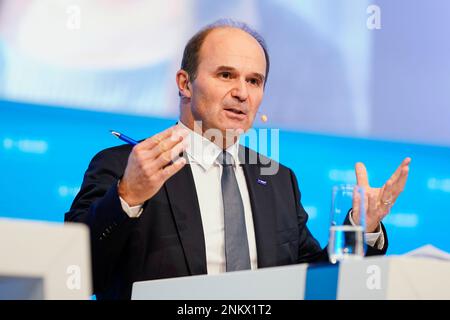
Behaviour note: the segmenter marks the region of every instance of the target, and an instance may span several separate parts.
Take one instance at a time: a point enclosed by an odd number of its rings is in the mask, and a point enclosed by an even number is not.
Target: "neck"
[[[190,121],[186,121],[190,119],[180,117],[180,122],[185,126],[197,134],[202,136],[218,146],[220,148],[225,150],[234,144],[238,142],[241,132],[236,130],[221,130],[217,128],[211,128],[205,127],[201,121],[194,121],[193,119]]]

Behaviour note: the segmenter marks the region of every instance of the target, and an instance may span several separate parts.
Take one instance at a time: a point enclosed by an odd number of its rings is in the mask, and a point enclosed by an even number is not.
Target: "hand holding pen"
[[[186,164],[186,159],[178,156],[187,148],[187,141],[185,138],[190,132],[175,125],[141,142],[139,142],[115,131],[110,132],[120,139],[134,146],[129,156],[127,165],[123,176],[119,183],[118,192],[119,196],[130,206],[140,205],[155,195],[166,181]]]

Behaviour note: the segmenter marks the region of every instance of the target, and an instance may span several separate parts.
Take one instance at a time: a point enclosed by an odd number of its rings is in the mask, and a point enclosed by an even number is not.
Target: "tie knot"
[[[230,153],[226,151],[224,151],[220,153],[217,158],[220,165],[221,164],[223,166],[229,166],[234,164],[234,161]]]

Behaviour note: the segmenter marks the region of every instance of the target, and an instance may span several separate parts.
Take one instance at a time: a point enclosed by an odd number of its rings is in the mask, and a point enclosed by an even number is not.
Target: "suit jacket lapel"
[[[189,270],[192,275],[203,274],[207,274],[206,254],[205,243],[200,211],[195,185],[191,169],[188,163],[176,174],[166,181],[165,186],[178,231]]]
[[[257,249],[258,265],[259,268],[264,267],[276,266],[277,259],[276,226],[276,212],[275,203],[273,197],[274,193],[270,181],[270,176],[260,175],[261,165],[258,160],[256,164],[252,156],[253,151],[251,151],[247,148],[241,147],[240,152],[240,158],[246,180],[252,211]],[[241,158],[245,153],[245,159]]]

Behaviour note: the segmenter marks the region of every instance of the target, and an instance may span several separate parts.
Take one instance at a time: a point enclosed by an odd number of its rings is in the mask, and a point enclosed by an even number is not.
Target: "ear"
[[[188,73],[185,70],[181,69],[177,72],[176,77],[176,81],[179,91],[181,97],[190,98],[192,94],[191,90],[191,86]]]

